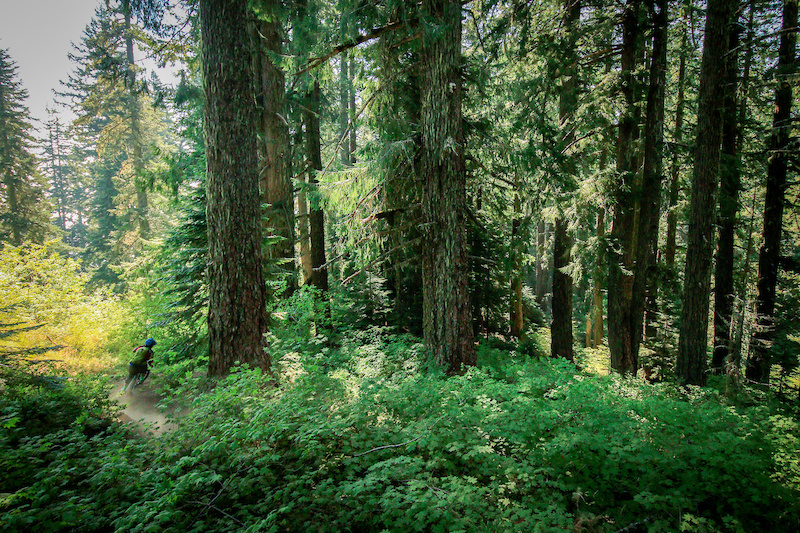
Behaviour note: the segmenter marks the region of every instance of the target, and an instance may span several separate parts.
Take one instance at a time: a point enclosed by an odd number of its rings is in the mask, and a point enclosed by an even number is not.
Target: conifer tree
[[[311,284],[319,289],[324,293],[328,291],[328,272],[326,264],[324,214],[318,192],[316,173],[322,170],[321,141],[320,121],[319,117],[321,109],[321,90],[319,80],[314,80],[313,88],[307,95],[308,106],[304,116],[304,121],[306,137],[306,152],[308,160],[310,200],[309,217],[311,256],[312,269]]]
[[[295,271],[294,248],[296,239],[294,233],[295,217],[292,184],[289,173],[289,133],[285,92],[285,77],[279,59],[283,53],[283,36],[281,2],[274,0],[260,0],[255,6],[254,19],[250,22],[251,39],[253,47],[253,67],[256,78],[254,92],[259,111],[259,172],[262,203],[268,206],[264,222],[264,231],[275,237],[266,249],[266,257],[278,263],[286,278],[287,293],[291,293],[297,283]]]
[[[205,102],[204,126],[207,164],[207,199],[209,311],[208,318],[209,344],[209,375],[224,376],[237,361],[267,370],[272,362],[264,349],[264,335],[267,331],[266,288],[263,275],[257,147],[258,115],[252,95],[255,82],[252,68],[252,44],[249,39],[246,3],[236,0],[201,0],[199,7],[200,24],[202,35],[202,67]]]
[[[581,0],[563,0],[563,63],[564,79],[561,85],[561,93],[559,103],[559,114],[562,164],[560,169],[565,175],[561,178],[570,185],[567,189],[573,189],[577,181],[577,167],[572,146],[575,136],[574,116],[577,104],[577,38],[581,7]],[[569,232],[569,223],[564,216],[562,207],[558,205],[559,217],[555,220],[553,287],[551,338],[551,356],[573,360],[572,310],[573,301],[572,275],[566,271],[570,268],[571,258],[572,238]],[[562,197],[559,203],[566,203],[570,199]]]
[[[322,97],[319,81],[315,76],[304,79],[305,89],[303,110],[301,114],[305,136],[305,162],[304,167],[308,169],[307,189],[309,237],[310,242],[311,274],[310,283],[324,293],[328,291],[328,272],[325,243],[325,217],[318,187],[317,173],[323,169],[322,162],[320,120]],[[317,17],[316,6],[305,0],[299,0],[295,3],[293,15],[293,44],[295,53],[301,58],[309,57],[310,52],[316,43],[318,29],[315,25]]]
[[[384,275],[392,304],[392,313],[397,323],[421,335],[422,280],[419,259],[420,253],[418,224],[421,218],[420,207],[420,139],[415,129],[420,120],[421,90],[416,67],[419,56],[409,45],[399,44],[408,37],[403,33],[394,32],[381,37],[377,47],[377,74],[381,84],[373,120],[381,142],[381,151],[378,158],[378,165],[383,175],[384,201],[380,217],[386,221],[388,229]]]
[[[639,49],[641,27],[639,19],[642,0],[628,0],[622,16],[621,91],[624,101],[618,128],[616,168],[619,177],[613,193],[613,220],[611,234],[616,251],[609,265],[608,280],[608,343],[611,356],[611,367],[622,374],[635,374],[638,369],[638,352],[641,335],[641,319],[634,304],[634,276],[636,252],[635,226],[637,205],[635,190],[635,178],[637,171],[637,159],[634,143],[640,133],[636,114],[637,94],[635,70]]]
[[[664,261],[668,275],[672,277],[676,258],[677,240],[677,229],[678,217],[677,208],[679,197],[681,164],[678,147],[684,142],[684,125],[686,98],[687,55],[689,26],[688,15],[681,9],[680,26],[679,24],[680,39],[677,78],[676,82],[675,113],[673,120],[672,141],[673,145],[670,164],[670,183],[668,196],[666,241],[664,248]]]
[[[657,308],[657,282],[656,269],[663,174],[664,130],[667,54],[668,1],[664,0],[656,0],[648,3],[648,9],[652,23],[652,51],[649,72],[649,86],[647,91],[643,149],[644,153],[640,205],[638,216],[636,267],[634,275],[633,300],[634,314],[640,322],[644,320],[645,308],[647,313],[646,322],[636,327],[643,328],[650,338],[654,337],[654,324]]]
[[[59,95],[67,99],[77,117],[70,128],[76,146],[72,158],[85,177],[91,190],[89,212],[86,257],[95,269],[95,281],[120,282],[114,266],[136,259],[153,229],[153,217],[148,208],[153,199],[148,192],[153,183],[159,155],[169,152],[169,136],[166,131],[167,120],[160,110],[154,109],[146,95],[144,82],[137,77],[138,69],[134,62],[135,36],[142,36],[143,29],[135,24],[135,19],[145,17],[138,9],[150,3],[127,1],[98,8],[93,19],[84,31],[83,38],[70,56],[76,66]]]
[[[50,231],[48,205],[44,200],[44,186],[43,179],[37,171],[37,162],[33,152],[32,127],[28,109],[24,104],[27,92],[17,78],[16,65],[5,49],[0,49],[0,242],[9,242],[17,247],[25,241],[42,242]]]
[[[739,207],[739,195],[741,186],[739,144],[739,108],[737,95],[739,84],[739,51],[741,27],[738,23],[734,23],[730,31],[726,70],[727,76],[725,86],[721,149],[721,164],[718,219],[717,226],[717,244],[714,277],[714,336],[711,366],[710,370],[715,373],[721,373],[729,354],[730,336],[733,314],[734,292],[734,251],[736,220]]]
[[[776,294],[783,227],[783,218],[790,155],[792,121],[791,112],[793,101],[792,76],[796,69],[797,59],[796,55],[798,12],[798,0],[783,0],[783,17],[776,74],[777,78],[772,126],[767,145],[767,182],[764,208],[763,241],[759,254],[758,289],[756,309],[758,322],[746,368],[746,378],[758,382],[769,382],[771,359],[770,349],[774,334]]]
[[[713,218],[720,165],[722,110],[729,25],[733,11],[733,3],[727,0],[709,0],[707,9],[699,92],[695,161],[693,172],[686,263],[684,271],[684,293],[676,371],[679,379],[684,383],[700,385],[705,384],[707,363],[706,357],[711,265],[713,252]]]
[[[422,199],[423,224],[422,270],[423,286],[423,326],[426,347],[449,372],[460,372],[466,366],[474,365],[476,356],[473,335],[467,273],[467,213],[461,102],[462,82],[460,71],[461,57],[461,2],[456,0],[424,0],[422,6],[423,17],[427,19],[420,55],[421,92],[422,167],[424,179]]]
[[[65,143],[64,129],[59,118],[52,109],[47,109],[49,118],[46,123],[47,131],[47,138],[43,144],[44,162],[44,173],[50,181],[50,193],[55,211],[55,225],[66,235],[68,218],[71,218],[69,202],[71,196],[68,183],[67,147]],[[70,219],[70,226],[74,223]]]

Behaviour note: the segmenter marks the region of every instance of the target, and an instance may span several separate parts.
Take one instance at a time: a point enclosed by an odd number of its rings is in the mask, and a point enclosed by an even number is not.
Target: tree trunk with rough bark
[[[422,8],[436,25],[436,31],[424,32],[420,57],[421,90],[422,172],[423,180],[422,209],[424,222],[422,255],[423,303],[423,328],[426,348],[449,373],[459,373],[476,362],[468,287],[466,175],[464,164],[464,144],[461,105],[462,90],[461,67],[461,2],[452,0],[423,0]]]
[[[304,117],[306,136],[306,146],[309,168],[309,217],[312,271],[311,283],[323,292],[327,292],[329,288],[326,260],[325,241],[324,214],[320,200],[315,173],[322,170],[321,145],[319,114],[321,99],[321,91],[319,82],[315,81],[314,88],[308,95],[309,102]]]
[[[657,310],[657,258],[663,172],[664,123],[665,109],[665,93],[667,62],[667,48],[668,4],[667,0],[657,0],[651,8],[651,18],[653,23],[652,50],[644,132],[644,156],[641,198],[638,219],[639,224],[636,251],[636,267],[634,273],[633,306],[634,328],[638,329],[638,336],[641,343],[642,327],[649,338],[654,338]]]
[[[268,370],[271,362],[265,351],[264,336],[267,330],[266,291],[262,267],[260,204],[256,132],[258,119],[253,97],[254,80],[251,68],[242,68],[242,64],[250,66],[252,50],[248,32],[246,3],[234,0],[200,0],[199,14],[202,37],[201,57],[205,103],[204,128],[207,164],[207,192],[209,313],[208,317],[209,351],[209,376],[224,376],[238,362]]]
[[[553,254],[554,258],[553,283],[553,299],[551,329],[551,357],[561,357],[570,361],[574,360],[573,340],[572,307],[573,281],[571,275],[563,271],[570,266],[571,258],[572,239],[569,234],[568,221],[564,218],[558,218],[555,223]]]
[[[726,55],[728,51],[728,31],[734,4],[728,0],[709,0],[707,9],[699,92],[695,161],[693,172],[686,263],[684,273],[684,293],[676,370],[679,380],[686,384],[704,385],[706,381],[709,309],[711,266],[713,258],[714,224],[714,213],[720,164],[722,111],[725,79]]]
[[[757,325],[746,370],[746,377],[752,381],[768,383],[771,364],[771,345],[774,338],[774,317],[781,245],[782,227],[790,147],[792,92],[792,76],[796,63],[796,46],[798,15],[798,0],[784,0],[782,28],[777,69],[778,84],[776,88],[772,131],[768,141],[767,185],[764,208],[763,241],[759,256],[756,308],[757,312]]]
[[[637,158],[633,144],[638,135],[638,126],[635,114],[635,70],[640,29],[638,21],[641,0],[628,0],[622,19],[623,42],[621,56],[621,90],[626,106],[619,121],[617,145],[617,159],[616,166],[620,182],[616,185],[613,196],[613,219],[611,233],[612,242],[618,252],[611,257],[608,269],[608,341],[612,369],[622,374],[635,374],[638,369],[638,350],[641,322],[634,312],[633,304],[634,292],[634,265],[637,240],[636,213],[638,206],[635,181]]]
[[[567,184],[564,189],[571,192],[577,181],[577,166],[570,146],[575,138],[573,117],[577,103],[577,74],[576,70],[577,58],[577,26],[580,20],[581,0],[563,0],[562,7],[563,34],[562,47],[562,60],[565,65],[559,101],[559,119],[562,139],[561,148],[563,160],[561,167],[562,178]],[[569,224],[561,214],[555,221],[554,250],[553,288],[551,332],[551,356],[564,358],[570,361],[574,360],[573,345],[573,301],[573,279],[568,271],[571,261],[572,238],[569,232]],[[566,197],[561,201],[570,201]]]
[[[276,240],[266,248],[267,258],[277,264],[287,281],[287,289],[283,296],[288,296],[297,286],[294,252],[296,238],[294,231],[295,222],[293,189],[288,168],[289,138],[285,99],[284,73],[272,58],[282,53],[282,32],[277,13],[279,1],[261,2],[268,20],[253,20],[251,24],[251,37],[254,50],[253,63],[256,80],[255,85],[256,100],[259,111],[259,143],[258,148],[260,185],[263,203],[267,206],[263,223],[264,231]]]
[[[739,135],[737,96],[738,82],[738,51],[740,32],[740,25],[734,24],[730,32],[728,60],[723,109],[721,169],[717,224],[717,246],[714,277],[714,340],[710,371],[720,375],[724,370],[724,364],[729,355],[734,298],[734,248],[736,220],[739,207],[739,193],[741,188],[740,165],[737,142]]]

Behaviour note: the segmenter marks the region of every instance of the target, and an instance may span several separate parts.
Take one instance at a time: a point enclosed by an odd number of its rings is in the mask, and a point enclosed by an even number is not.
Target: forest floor
[[[120,410],[116,417],[120,422],[133,424],[137,433],[142,435],[153,434],[160,434],[176,428],[176,421],[168,416],[169,410],[161,409],[159,405],[163,398],[158,392],[154,382],[148,381],[131,391],[120,393],[124,384],[124,378],[116,382],[109,396],[110,400],[118,404]]]

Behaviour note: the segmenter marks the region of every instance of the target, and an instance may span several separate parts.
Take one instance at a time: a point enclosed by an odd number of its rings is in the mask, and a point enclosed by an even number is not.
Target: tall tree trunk
[[[755,221],[756,193],[754,189],[750,210],[750,220],[747,232],[747,243],[745,247],[745,258],[744,267],[738,281],[737,291],[739,295],[736,313],[736,321],[732,333],[731,346],[725,366],[726,373],[738,378],[741,367],[745,321],[747,313],[749,280],[750,276],[752,250],[754,246],[753,228]],[[754,51],[755,31],[754,17],[755,13],[755,0],[749,0],[746,44],[742,72],[741,90],[739,92],[741,99],[738,103],[738,126],[736,145],[740,153],[743,146],[744,138],[744,125],[747,119],[750,73]]]
[[[251,64],[252,47],[248,36],[246,3],[235,0],[200,0],[199,11],[202,39],[201,51],[205,106],[204,126],[207,166],[207,214],[209,253],[208,264],[209,299],[208,331],[209,337],[209,375],[225,376],[236,361],[268,370],[271,362],[264,349],[264,335],[267,331],[266,290],[262,268],[260,204],[256,131],[258,119],[253,97],[254,80],[252,70],[240,66]]]
[[[592,325],[591,343],[588,347],[597,348],[602,345],[604,336],[603,319],[603,275],[602,260],[599,253],[595,260],[593,278],[593,287],[591,319]],[[597,211],[596,226],[596,237],[602,241],[605,237],[605,209],[601,207]]]
[[[638,207],[635,178],[637,157],[634,148],[634,142],[638,135],[638,126],[635,116],[635,70],[640,28],[638,23],[640,0],[628,0],[622,19],[623,40],[621,58],[622,83],[621,90],[626,106],[619,121],[617,151],[617,170],[620,182],[616,185],[613,197],[613,218],[611,235],[614,245],[620,252],[609,261],[608,278],[608,344],[611,355],[611,368],[622,374],[636,374],[638,367],[638,348],[641,324],[634,311],[633,303],[634,293],[634,263],[637,240],[636,213]]]
[[[514,213],[512,221],[511,238],[513,269],[511,278],[510,332],[512,336],[520,338],[524,329],[524,321],[522,299],[523,278],[522,265],[522,241],[520,237],[521,215],[521,200],[519,192],[519,179],[517,175],[515,178],[515,189],[513,206],[514,208]]]
[[[295,269],[294,200],[292,184],[288,168],[289,135],[286,117],[284,74],[280,67],[273,62],[270,56],[279,56],[282,52],[282,33],[277,11],[280,3],[276,0],[270,0],[261,4],[269,20],[253,20],[251,27],[251,37],[254,49],[253,62],[256,79],[255,92],[259,110],[259,172],[262,203],[268,205],[263,222],[264,231],[277,239],[266,250],[267,258],[277,263],[287,279],[287,296],[295,289],[297,284]]]
[[[741,275],[738,284],[739,302],[737,319],[725,370],[728,375],[738,376],[740,371],[743,347],[744,329],[746,319],[748,300],[748,291],[751,266],[751,257],[754,246],[754,231],[756,200],[756,193],[754,190],[750,211],[750,221],[747,233],[748,236],[745,248],[745,260]],[[751,9],[753,5],[751,1]]]
[[[319,82],[315,81],[313,89],[308,95],[308,103],[304,118],[306,133],[306,146],[309,168],[310,213],[309,218],[311,247],[312,277],[312,284],[324,293],[329,290],[325,245],[324,213],[322,207],[317,186],[316,171],[322,171],[321,144],[319,114],[321,99],[321,91]]]
[[[421,103],[422,165],[424,179],[422,199],[422,207],[424,224],[422,265],[423,287],[423,328],[426,347],[448,372],[455,373],[475,364],[476,358],[468,290],[466,174],[464,164],[464,145],[461,106],[462,86],[461,73],[461,2],[453,0],[423,0],[422,8],[435,23],[436,32],[425,32],[420,53],[422,98]]]
[[[767,182],[764,208],[763,241],[759,256],[757,291],[757,326],[751,349],[751,355],[747,363],[746,376],[749,380],[768,383],[771,364],[771,345],[774,338],[774,317],[782,231],[782,220],[785,201],[790,145],[792,94],[792,80],[796,59],[796,46],[798,15],[798,0],[784,0],[782,29],[781,33],[777,71],[778,84],[776,88],[772,130],[768,142]]]
[[[559,118],[561,133],[561,149],[563,162],[561,166],[562,178],[571,185],[566,189],[572,189],[577,181],[577,168],[571,146],[574,139],[574,121],[573,117],[577,103],[577,52],[576,47],[577,28],[580,18],[581,0],[562,0],[562,16],[564,32],[562,42],[563,58],[565,75],[562,82],[559,104]],[[572,315],[573,281],[571,275],[568,271],[571,260],[572,239],[569,233],[569,224],[560,212],[555,222],[552,314],[551,329],[551,356],[564,358],[570,361],[574,360],[573,347],[573,326]]]
[[[652,6],[653,33],[652,38],[652,52],[646,110],[646,118],[644,138],[644,159],[642,175],[642,192],[638,221],[639,225],[636,252],[636,267],[634,271],[633,306],[632,316],[637,323],[632,326],[638,330],[639,341],[642,334],[641,330],[642,326],[650,338],[654,338],[657,310],[657,256],[663,175],[664,120],[665,110],[665,93],[667,62],[667,19],[668,4],[667,0],[657,0]],[[647,320],[645,325],[644,314],[647,307]]]
[[[548,294],[548,287],[551,287],[549,263],[547,246],[548,240],[547,223],[542,219],[537,225],[536,256],[535,274],[536,276],[536,301],[543,315],[549,315]]]
[[[554,259],[553,280],[553,290],[551,330],[551,357],[562,357],[570,361],[574,360],[573,345],[572,305],[573,281],[571,275],[563,271],[569,267],[571,260],[572,239],[569,233],[568,223],[565,218],[559,217],[555,223],[553,254]]]
[[[671,161],[671,169],[667,223],[667,231],[664,257],[666,266],[670,276],[673,276],[676,252],[677,218],[677,209],[680,187],[680,172],[681,166],[679,156],[680,146],[683,141],[683,128],[685,101],[686,59],[688,40],[688,20],[682,24],[682,29],[677,87],[677,97],[673,135],[674,144]]]
[[[738,70],[738,52],[740,33],[740,25],[733,24],[729,37],[729,49],[726,68],[727,74],[723,106],[721,173],[720,177],[719,208],[717,223],[718,235],[714,279],[715,302],[714,307],[714,340],[710,372],[721,374],[724,370],[723,366],[728,357],[731,339],[731,324],[734,300],[734,247],[736,220],[739,207],[739,194],[741,186],[739,152],[737,144],[739,133],[737,97]]]
[[[684,293],[676,370],[678,378],[686,384],[705,385],[707,362],[706,352],[709,309],[711,264],[713,259],[713,228],[716,190],[719,176],[721,141],[722,108],[724,93],[726,54],[728,50],[728,28],[734,6],[729,0],[709,0],[707,9],[699,92],[695,163],[693,173],[686,263],[684,273]]]
[[[298,220],[300,248],[300,263],[303,282],[303,286],[312,284],[313,268],[311,258],[311,253],[309,213],[308,205],[309,206],[307,190],[309,185],[309,177],[308,164],[303,162],[302,169],[298,174],[302,182],[298,194]],[[302,146],[303,136],[303,128],[298,126],[291,147]],[[290,156],[289,160],[293,161],[293,156]]]
[[[148,197],[143,176],[144,166],[142,146],[141,117],[140,101],[135,86],[135,59],[134,54],[133,31],[131,23],[131,9],[129,0],[123,0],[122,5],[125,28],[126,62],[126,84],[129,94],[128,110],[130,118],[130,137],[131,157],[134,167],[134,185],[136,193],[136,219],[138,223],[140,237],[145,239],[149,237],[151,229],[149,221],[149,208]]]

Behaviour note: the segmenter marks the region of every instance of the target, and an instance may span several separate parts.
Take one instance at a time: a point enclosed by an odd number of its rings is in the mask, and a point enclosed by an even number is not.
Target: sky
[[[46,120],[46,107],[52,107],[55,97],[52,90],[60,88],[60,80],[65,80],[74,68],[66,55],[72,50],[71,43],[80,41],[83,30],[90,21],[100,0],[0,0],[0,48],[6,49],[11,58],[17,64],[17,78],[30,95],[24,104],[29,108],[32,118],[42,122]]]

